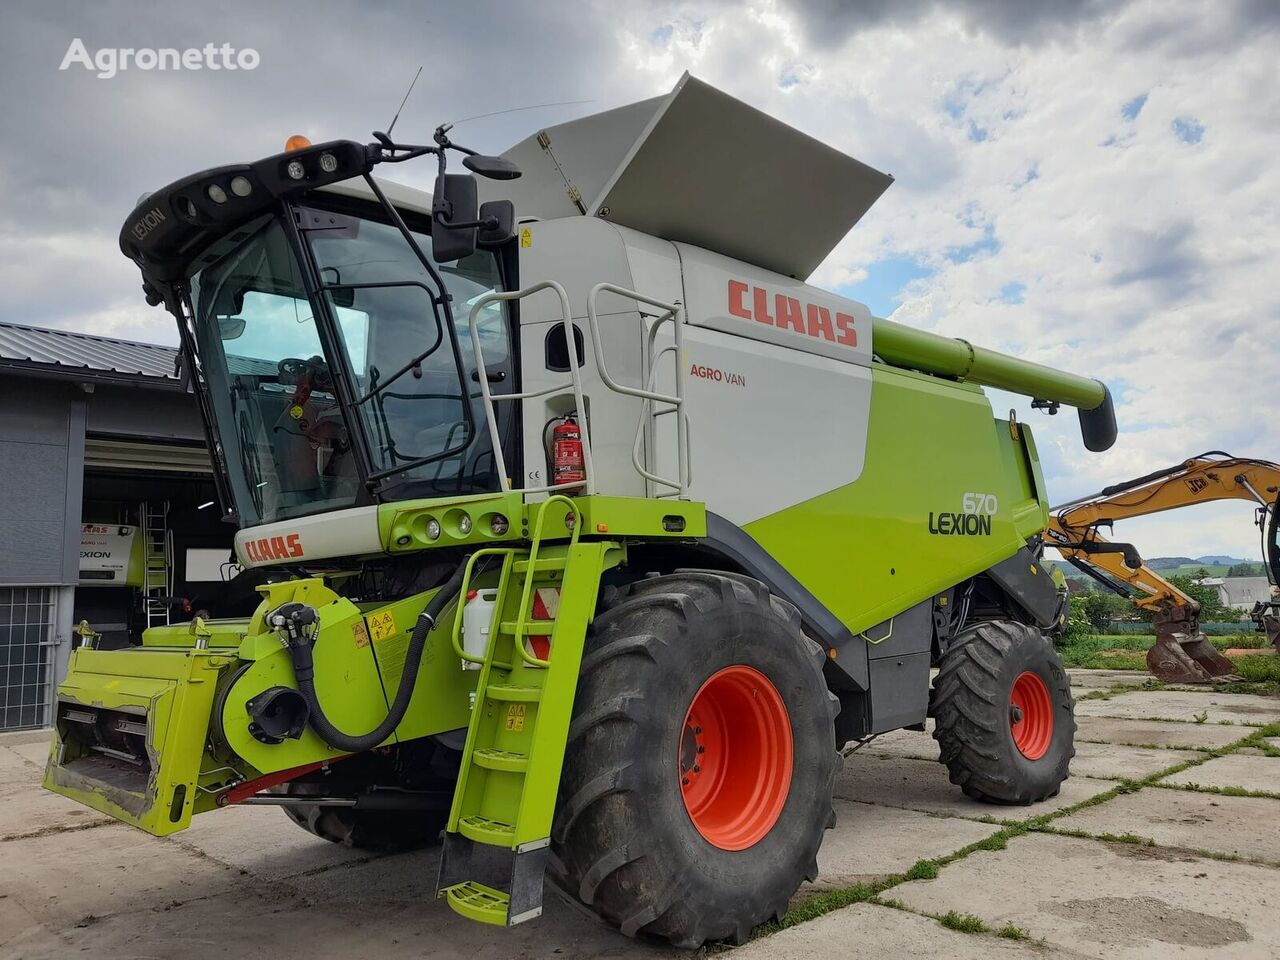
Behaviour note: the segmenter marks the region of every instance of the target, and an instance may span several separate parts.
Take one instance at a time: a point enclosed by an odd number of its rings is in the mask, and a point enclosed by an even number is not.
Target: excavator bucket
[[[1159,680],[1166,683],[1198,684],[1218,682],[1229,682],[1242,679],[1234,674],[1234,666],[1230,660],[1213,647],[1205,635],[1198,632],[1194,634],[1172,632],[1165,634],[1158,634],[1157,641],[1149,650],[1146,657],[1149,670]]]

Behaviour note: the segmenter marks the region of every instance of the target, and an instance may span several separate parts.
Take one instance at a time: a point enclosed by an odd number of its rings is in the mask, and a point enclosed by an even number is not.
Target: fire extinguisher
[[[565,417],[552,431],[552,471],[553,483],[557,485],[583,482],[586,478],[584,452],[580,429],[574,412]]]

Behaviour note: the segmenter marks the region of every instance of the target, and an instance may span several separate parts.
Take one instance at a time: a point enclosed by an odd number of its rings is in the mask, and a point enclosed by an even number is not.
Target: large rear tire
[[[949,771],[951,781],[967,795],[990,803],[1029,804],[1056,795],[1069,774],[1069,764],[1074,755],[1074,705],[1067,674],[1049,639],[1036,628],[1012,621],[989,621],[963,630],[943,657],[932,691],[930,714],[935,720],[934,736],[941,748],[940,758]]]
[[[589,633],[569,736],[553,836],[551,877],[557,885],[626,935],[658,937],[687,948],[725,937],[742,943],[755,925],[783,915],[798,884],[817,875],[816,855],[825,830],[835,823],[830,797],[838,764],[833,724],[838,705],[822,680],[823,651],[801,633],[799,613],[757,581],[728,574],[689,571],[643,581],[596,619]]]

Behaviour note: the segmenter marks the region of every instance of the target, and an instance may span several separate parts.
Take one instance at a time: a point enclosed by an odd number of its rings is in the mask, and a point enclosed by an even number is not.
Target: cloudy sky
[[[1195,3],[1094,0],[819,0],[400,3],[347,2],[175,4],[11,0],[0,15],[0,89],[5,90],[0,152],[0,319],[168,343],[177,339],[165,314],[142,303],[136,271],[115,247],[119,224],[141,193],[200,168],[276,153],[289,133],[361,139],[387,124],[418,64],[427,66],[397,130],[420,138],[441,121],[536,104],[586,100],[469,121],[455,137],[479,149],[500,150],[538,128],[667,91],[685,70],[895,176],[894,186],[821,266],[813,281],[867,303],[874,313],[1105,379],[1116,395],[1122,438],[1101,457],[1083,450],[1073,414],[1044,419],[1011,397],[992,397],[999,412],[1016,403],[1037,432],[1053,499],[1063,500],[1210,448],[1280,460],[1280,433],[1272,407],[1280,259],[1280,4],[1259,0]],[[1233,503],[1120,526],[1147,555],[1258,554],[1248,505]],[[230,46],[260,56],[255,70],[122,71],[107,80],[77,64],[58,70],[76,37],[87,49]],[[430,170],[409,167],[404,178],[424,186]]]

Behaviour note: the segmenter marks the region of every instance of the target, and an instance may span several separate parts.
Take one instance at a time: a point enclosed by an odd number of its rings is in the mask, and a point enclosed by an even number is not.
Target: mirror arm
[[[479,228],[492,230],[499,226],[498,218],[492,216],[477,220],[457,222],[446,219],[446,210],[435,210],[434,215],[435,221],[448,229],[462,229]]]

